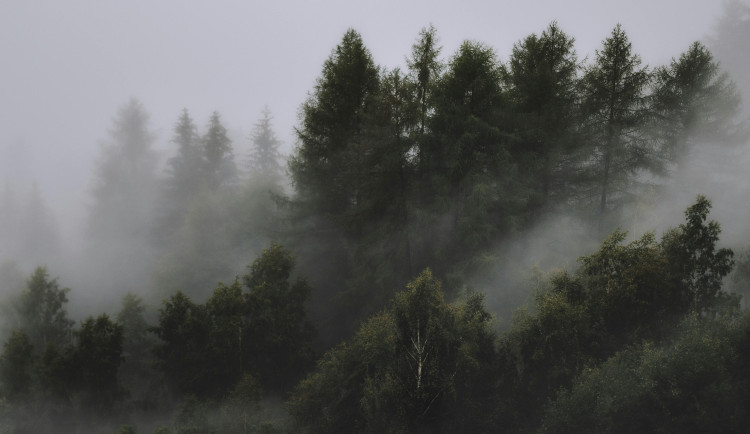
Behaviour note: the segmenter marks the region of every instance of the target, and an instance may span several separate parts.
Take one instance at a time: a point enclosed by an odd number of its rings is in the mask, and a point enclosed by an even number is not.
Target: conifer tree
[[[586,69],[583,79],[583,91],[584,107],[591,148],[590,166],[594,192],[599,198],[599,212],[602,216],[611,206],[613,201],[630,193],[635,176],[642,170],[659,170],[662,162],[645,133],[649,113],[645,91],[651,79],[647,67],[642,67],[640,56],[632,52],[632,45],[619,23],[604,41],[602,49],[596,51],[595,63]]]
[[[213,112],[209,120],[206,133],[203,138],[204,174],[206,178],[206,184],[210,190],[215,190],[223,186],[227,186],[233,183],[237,174],[232,151],[231,141],[227,135],[227,131],[221,122],[220,116],[218,112]]]
[[[262,113],[263,116],[256,124],[251,138],[252,144],[249,161],[249,166],[253,182],[258,182],[272,186],[279,186],[283,172],[280,161],[281,157],[279,151],[279,147],[281,143],[277,138],[272,127],[272,115],[267,106]]]
[[[565,201],[571,193],[570,186],[575,180],[576,145],[575,132],[577,125],[577,73],[580,67],[574,48],[574,39],[563,32],[554,21],[539,36],[533,34],[514,45],[505,77],[508,90],[514,139],[511,143],[511,151],[515,160],[521,167],[522,175],[527,176],[532,188],[529,210],[532,217]]]
[[[740,97],[733,83],[726,72],[722,72],[718,63],[706,46],[699,42],[695,42],[677,59],[672,59],[669,66],[660,67],[654,72],[655,78],[653,101],[653,106],[656,116],[656,127],[670,160],[676,161],[683,157],[696,146],[708,143],[725,143],[735,141],[739,132],[736,119],[739,113]]]

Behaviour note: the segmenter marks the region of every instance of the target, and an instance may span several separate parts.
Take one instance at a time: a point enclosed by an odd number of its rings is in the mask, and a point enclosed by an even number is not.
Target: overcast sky
[[[246,140],[234,144],[236,154],[243,157],[249,145],[246,139],[265,104],[273,112],[275,129],[287,151],[293,147],[297,112],[320,73],[322,65],[349,26],[361,33],[377,64],[391,68],[402,65],[421,28],[432,23],[438,31],[445,59],[452,55],[464,39],[478,40],[496,49],[501,61],[506,61],[513,44],[529,34],[541,32],[552,20],[557,20],[562,29],[575,38],[579,57],[591,57],[617,22],[621,23],[633,42],[634,49],[650,67],[663,64],[684,51],[693,40],[706,38],[722,9],[720,0],[612,0],[438,1],[432,0],[300,1],[78,0],[0,0],[0,172],[0,183],[10,181],[21,187],[35,179],[52,207],[67,206],[67,214],[80,212],[90,181],[91,167],[118,107],[132,97],[140,99],[151,116],[151,125],[158,135],[156,147],[168,154],[172,127],[183,107],[189,109],[198,126],[204,127],[212,110],[220,111],[226,127]]]

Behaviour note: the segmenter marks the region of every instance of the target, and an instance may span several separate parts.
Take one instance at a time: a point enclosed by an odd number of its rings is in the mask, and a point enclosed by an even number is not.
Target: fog
[[[150,322],[163,300],[180,290],[202,304],[220,281],[231,284],[270,242],[297,237],[284,213],[296,193],[285,160],[299,150],[305,102],[311,98],[325,62],[348,28],[358,31],[379,68],[408,70],[407,59],[421,28],[432,24],[439,35],[442,62],[451,58],[465,40],[478,41],[495,50],[501,64],[509,60],[515,43],[555,22],[574,39],[578,59],[589,66],[614,26],[620,22],[649,72],[679,57],[695,41],[703,41],[738,88],[744,101],[734,122],[740,132],[747,132],[750,107],[750,65],[730,39],[729,3],[683,0],[488,2],[484,1],[330,2],[164,1],[105,2],[90,0],[0,2],[0,280],[0,299],[16,295],[36,266],[44,265],[63,287],[71,287],[69,312],[76,321],[103,311],[115,315],[126,292],[144,298]],[[497,331],[508,329],[515,308],[528,304],[544,276],[559,269],[576,270],[578,257],[593,252],[609,232],[617,228],[628,231],[630,241],[651,230],[658,236],[684,221],[684,210],[703,194],[713,202],[711,217],[722,225],[721,245],[740,251],[750,246],[749,145],[744,138],[724,143],[699,139],[661,174],[639,173],[643,186],[604,223],[592,224],[593,207],[549,212],[491,247],[487,266],[458,280],[462,288],[450,288],[451,298],[467,287],[483,292]],[[351,335],[369,308],[328,317],[330,306],[343,298],[375,293],[360,290],[356,274],[332,277],[345,254],[397,257],[404,236],[397,232],[384,239],[363,238],[367,244],[330,258],[303,244],[305,240],[338,246],[340,234],[298,239],[290,248],[303,256],[299,271],[307,272],[314,289],[310,311],[320,333],[315,342],[320,351]],[[193,192],[198,200],[182,199],[179,169],[190,165],[191,140],[214,140],[217,156],[201,171],[202,182]],[[282,167],[259,169],[258,141],[269,139]],[[424,228],[406,229],[407,258],[411,269],[411,236],[429,239],[440,218],[449,221],[453,208]],[[373,301],[373,310],[381,309],[396,289]],[[281,414],[278,395],[264,411]],[[133,142],[146,144],[131,155],[124,145]]]
[[[501,61],[506,60],[514,43],[555,20],[575,38],[579,58],[590,58],[615,23],[622,23],[645,64],[662,65],[683,51],[691,41],[709,37],[721,12],[720,2],[696,2],[687,7],[680,1],[646,2],[538,2],[533,5],[436,2],[382,3],[366,5],[342,2],[280,4],[226,1],[210,3],[177,1],[110,3],[77,0],[70,2],[4,2],[0,7],[0,47],[4,62],[0,91],[0,180],[24,195],[36,184],[68,247],[77,249],[91,202],[92,169],[117,109],[131,98],[138,98],[151,118],[150,126],[157,135],[153,145],[163,165],[175,148],[170,142],[172,126],[181,110],[186,107],[201,127],[213,111],[218,111],[235,140],[235,152],[241,157],[249,148],[248,136],[261,110],[267,105],[273,113],[275,130],[282,143],[282,153],[289,154],[294,146],[298,109],[312,88],[323,61],[348,27],[359,30],[377,63],[390,67],[405,67],[405,57],[418,30],[431,22],[438,30],[445,57],[454,52],[463,40],[477,40],[496,48]]]

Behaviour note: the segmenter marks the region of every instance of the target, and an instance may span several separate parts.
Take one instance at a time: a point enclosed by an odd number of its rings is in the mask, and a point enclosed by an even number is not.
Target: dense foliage
[[[289,190],[268,109],[255,124],[245,153],[215,111],[202,134],[186,108],[178,117],[171,136],[175,149],[160,179],[147,113],[134,99],[119,110],[96,170],[86,247],[91,286],[125,295],[117,314],[69,314],[66,303],[75,296],[40,266],[25,280],[13,265],[0,266],[0,287],[12,295],[2,304],[2,353],[0,357],[0,432],[299,432],[505,432],[740,431],[748,424],[750,322],[738,296],[722,287],[736,264],[732,250],[719,247],[720,225],[708,217],[712,204],[702,195],[685,211],[685,222],[659,236],[649,232],[636,239],[616,228],[626,210],[646,194],[658,196],[690,151],[708,142],[723,146],[744,140],[739,93],[706,46],[697,41],[665,67],[644,67],[622,26],[615,27],[591,60],[578,60],[572,39],[556,23],[517,42],[506,62],[482,42],[467,41],[444,60],[435,28],[422,29],[402,70],[378,67],[360,34],[351,28],[331,53],[300,112],[296,148],[288,160]],[[574,269],[537,274],[538,287],[525,289],[529,302],[500,328],[496,319],[518,305],[497,306],[472,289],[479,277],[509,258],[502,251],[544,220],[572,214],[601,245]],[[750,255],[743,253],[731,281],[734,292],[748,293]],[[479,286],[489,296],[507,293],[510,282],[495,278]]]

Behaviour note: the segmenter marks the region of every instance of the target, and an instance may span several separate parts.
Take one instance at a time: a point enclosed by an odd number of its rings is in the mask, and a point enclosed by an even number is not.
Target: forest
[[[750,292],[750,237],[725,240],[708,192],[691,189],[688,205],[668,213],[668,229],[649,228],[644,216],[664,203],[700,160],[714,176],[728,175],[715,163],[745,155],[750,133],[742,98],[750,71],[730,55],[747,48],[750,18],[729,11],[713,40],[690,42],[664,66],[644,66],[624,27],[615,25],[591,58],[579,59],[574,38],[555,23],[516,42],[507,60],[483,42],[465,41],[455,53],[442,53],[438,29],[427,25],[416,36],[404,70],[377,65],[359,32],[350,28],[332,50],[299,112],[294,153],[281,156],[270,110],[261,112],[244,153],[216,111],[206,120],[193,120],[189,108],[177,113],[169,135],[174,152],[162,163],[154,147],[156,134],[143,103],[133,98],[117,110],[92,175],[91,202],[80,254],[67,253],[39,191],[24,196],[7,186],[0,199],[0,433],[234,433],[745,432],[750,422],[750,319],[745,298]],[[76,300],[77,285],[98,289],[99,298]]]

